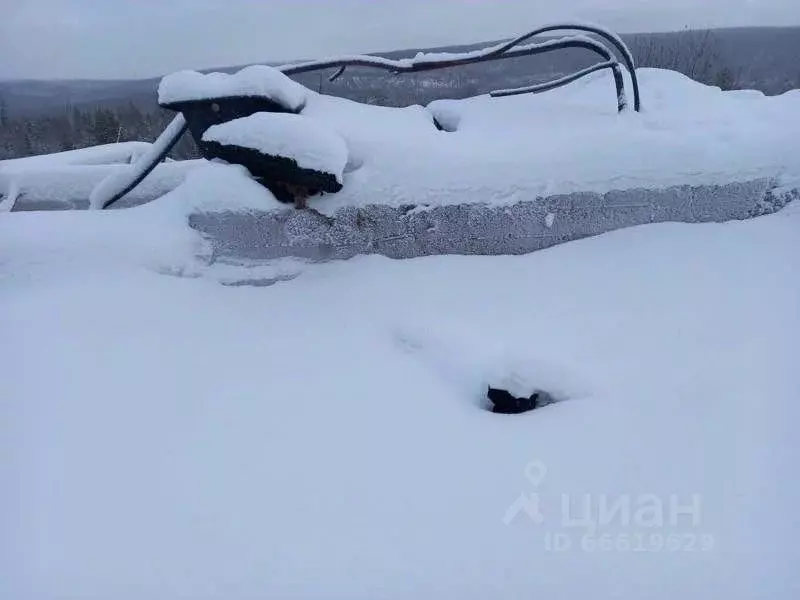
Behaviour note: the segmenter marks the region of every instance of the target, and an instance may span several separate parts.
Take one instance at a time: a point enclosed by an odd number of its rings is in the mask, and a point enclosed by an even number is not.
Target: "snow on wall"
[[[255,211],[198,211],[189,216],[191,226],[202,233],[212,244],[216,258],[228,261],[293,257],[317,261],[347,259],[360,254],[377,254],[400,259],[439,254],[481,254],[485,255],[524,254],[557,244],[625,227],[658,222],[721,222],[775,212],[800,195],[796,189],[776,191],[777,182],[770,178],[722,185],[678,186],[661,189],[633,189],[602,193],[587,192],[551,196],[507,206],[480,204],[437,205],[432,207],[371,205],[341,208],[331,217],[317,212],[286,209]]]

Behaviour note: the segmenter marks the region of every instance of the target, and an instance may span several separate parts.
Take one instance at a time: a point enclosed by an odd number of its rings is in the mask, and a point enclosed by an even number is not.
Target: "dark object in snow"
[[[534,392],[529,398],[521,397],[517,397],[505,390],[488,386],[487,398],[493,403],[492,412],[499,414],[518,414],[534,410],[537,406],[537,400],[539,396],[539,392]]]
[[[261,112],[286,113],[295,113],[284,106],[266,97],[251,96],[243,96],[239,97],[229,97],[200,100],[183,101],[161,105],[165,108],[183,113],[188,125],[189,130],[204,158],[208,158],[202,136],[209,127]]]
[[[203,141],[204,156],[209,159],[218,158],[230,163],[242,165],[263,185],[268,188],[280,202],[293,203],[299,208],[304,207],[307,198],[320,192],[334,193],[343,189],[335,174],[299,166],[296,160],[282,156],[263,153],[257,150],[233,144],[223,144],[213,141]]]

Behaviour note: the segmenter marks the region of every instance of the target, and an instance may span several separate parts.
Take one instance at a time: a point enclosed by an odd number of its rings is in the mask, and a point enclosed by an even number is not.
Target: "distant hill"
[[[556,76],[586,65],[592,60],[582,51],[571,50],[544,55],[468,66],[457,69],[398,77],[373,69],[351,69],[333,85],[318,74],[301,76],[297,79],[315,89],[321,85],[324,92],[364,101],[395,105],[427,102],[438,97],[456,97],[481,93],[499,87],[522,85]],[[0,81],[0,99],[7,118],[37,117],[63,113],[67,109],[93,110],[97,108],[115,109],[133,104],[140,110],[147,112],[156,110],[156,91],[159,79],[139,80],[24,80]],[[800,27],[782,28],[745,28],[712,30],[712,39],[716,74],[724,67],[736,77],[735,87],[759,89],[771,95],[800,85]],[[631,47],[639,63],[643,64],[685,51],[687,35],[698,36],[693,32],[624,35],[624,39]],[[411,56],[420,51],[461,52],[485,46],[490,42],[477,44],[400,50],[375,54],[395,58]],[[230,72],[242,67],[238,66],[220,70]],[[713,83],[713,72],[706,75]]]

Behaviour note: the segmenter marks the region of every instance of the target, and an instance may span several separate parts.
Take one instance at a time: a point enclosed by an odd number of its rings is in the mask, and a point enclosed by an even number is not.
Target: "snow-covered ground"
[[[628,229],[519,257],[434,257],[404,261],[372,257],[305,267],[297,278],[268,287],[222,286],[220,271],[194,258],[204,250],[173,202],[158,201],[126,211],[5,214],[0,217],[0,509],[0,597],[18,600],[63,598],[123,600],[277,598],[638,598],[690,599],[797,598],[800,487],[797,482],[800,369],[800,212],[795,204],[776,214],[744,222],[698,225],[661,224]],[[509,380],[542,387],[562,401],[522,416],[491,415],[480,403],[485,383]],[[258,278],[275,272],[269,265],[242,269],[242,277]]]

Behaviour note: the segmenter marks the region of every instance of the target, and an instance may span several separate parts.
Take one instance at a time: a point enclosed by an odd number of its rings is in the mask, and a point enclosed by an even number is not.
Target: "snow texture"
[[[300,109],[304,103],[308,90],[285,75],[277,69],[266,65],[253,65],[245,68],[233,74],[215,72],[204,74],[192,70],[181,71],[164,77],[159,84],[158,93],[159,104],[166,105],[180,102],[211,99],[227,97],[251,96],[267,98],[294,112]]]
[[[796,600],[800,491],[797,478],[800,356],[800,211],[795,203],[772,215],[731,224],[649,224],[516,257],[447,256],[395,261],[376,256],[302,268],[299,274],[267,264],[238,269],[242,276],[284,279],[271,287],[220,286],[218,265],[206,265],[202,239],[186,227],[175,196],[127,210],[13,213],[0,216],[0,362],[3,366],[0,411],[0,522],[0,597],[17,600],[331,598],[526,598]],[[521,416],[492,415],[481,400],[487,383],[499,381],[547,388],[560,402]],[[229,199],[209,193],[208,200],[257,202],[256,183],[227,167],[192,172],[187,188],[215,178],[234,185]],[[656,511],[635,519],[642,498]],[[631,510],[605,515],[628,500]]]
[[[657,190],[635,189],[598,194],[590,192],[558,195],[519,202],[509,207],[480,204],[460,204],[392,207],[378,204],[338,209],[332,218],[313,211],[270,210],[271,202],[260,202],[263,208],[243,214],[232,208],[213,211],[195,210],[189,221],[212,245],[215,258],[228,261],[293,257],[316,261],[352,258],[357,255],[376,254],[401,259],[443,254],[494,255],[529,253],[561,243],[621,228],[657,222],[719,222],[747,218],[780,210],[797,196],[797,190],[776,193],[774,180],[762,179],[716,186],[680,186]],[[176,195],[190,196],[195,192],[175,190]]]
[[[542,94],[495,98],[484,96],[462,100],[441,100],[424,107],[391,108],[367,105],[303,90],[305,102],[301,114],[338,133],[349,149],[342,191],[309,200],[311,207],[331,217],[340,209],[380,204],[388,207],[486,204],[505,207],[563,194],[591,192],[601,194],[620,190],[663,189],[675,186],[709,186],[762,179],[789,180],[800,177],[800,155],[795,150],[800,128],[796,116],[800,110],[800,90],[769,98],[756,91],[723,92],[670,71],[639,68],[643,111],[617,113],[615,103],[608,98],[614,84],[609,73],[596,73],[567,86]],[[133,170],[116,183],[129,181]],[[438,131],[434,123],[434,116],[445,131]]]
[[[211,126],[203,135],[203,141],[237,146],[254,150],[264,154],[292,159],[301,167],[335,175],[340,184],[343,180],[343,172],[348,160],[348,148],[342,137],[326,123],[315,119],[290,113],[273,113],[261,112],[225,123]]]

